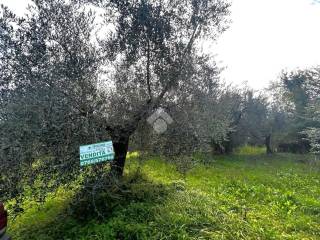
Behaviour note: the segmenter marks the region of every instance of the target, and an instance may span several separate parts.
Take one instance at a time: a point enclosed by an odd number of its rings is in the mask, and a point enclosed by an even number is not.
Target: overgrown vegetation
[[[122,185],[124,192],[111,196],[105,197],[101,205],[108,206],[108,211],[103,212],[103,218],[92,217],[81,220],[81,216],[74,216],[69,213],[71,200],[74,193],[63,187],[54,195],[49,198],[43,206],[31,201],[25,201],[28,205],[26,212],[11,221],[9,231],[15,239],[318,239],[320,235],[320,206],[319,169],[308,164],[309,155],[277,154],[273,159],[263,154],[253,154],[252,149],[245,148],[239,151],[243,154],[228,156],[222,156],[213,158],[204,155],[198,156],[198,164],[183,177],[176,169],[175,165],[167,163],[159,158],[149,158],[140,166],[137,157],[132,157],[128,160]],[[259,152],[260,148],[254,151]]]
[[[204,46],[212,43],[229,27],[229,0],[31,0],[27,13],[19,18],[6,6],[0,5],[0,199],[10,211],[10,234],[17,239],[315,239],[320,237],[319,212],[320,96],[320,67],[283,73],[279,79],[272,83],[268,91],[255,91],[245,86],[230,86],[220,79],[221,68]],[[115,157],[111,162],[85,167],[79,167],[79,146],[111,140]],[[140,153],[127,156],[129,149]]]

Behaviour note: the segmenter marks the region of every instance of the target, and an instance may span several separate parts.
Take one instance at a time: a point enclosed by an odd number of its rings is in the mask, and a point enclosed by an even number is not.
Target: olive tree
[[[96,141],[106,134],[97,119],[96,109],[99,104],[99,96],[96,88],[101,61],[100,55],[92,42],[93,13],[89,11],[82,11],[81,6],[59,0],[51,1],[45,1],[37,0],[30,6],[28,15],[20,19],[2,5],[0,19],[0,130],[0,143],[1,193],[9,193],[8,198],[21,194],[23,186],[19,184],[22,180],[32,186],[32,182],[41,177],[46,188],[54,185],[53,179],[58,179],[59,183],[68,182],[69,178],[76,175],[77,167],[78,146],[85,141]]]
[[[105,10],[105,21],[110,26],[110,30],[100,42],[106,53],[108,71],[105,102],[103,108],[99,110],[105,117],[105,128],[110,134],[113,141],[115,152],[115,158],[113,162],[111,171],[117,175],[122,175],[130,136],[135,132],[140,122],[148,118],[152,111],[179,98],[186,98],[194,92],[204,87],[204,79],[199,77],[199,71],[205,63],[204,54],[199,48],[199,43],[205,39],[215,39],[219,33],[225,29],[225,18],[228,13],[228,4],[219,0],[171,1],[149,1],[125,0],[123,1],[97,1],[92,3]]]
[[[213,78],[203,79],[203,73],[210,64],[210,59],[199,49],[199,43],[205,39],[214,40],[225,28],[225,18],[228,13],[228,3],[218,0],[170,1],[116,1],[108,0],[92,1],[34,0],[28,10],[28,14],[19,18],[2,5],[0,19],[0,106],[0,145],[1,169],[6,169],[0,180],[0,190],[9,198],[19,195],[23,190],[22,180],[32,182],[41,177],[48,188],[77,176],[79,168],[78,159],[78,145],[112,138],[116,157],[111,166],[111,174],[118,176],[122,175],[130,137],[157,107],[167,107],[199,92],[205,92],[210,86]],[[103,22],[94,11],[95,8],[104,13]],[[105,29],[103,33],[95,34],[101,25]],[[58,179],[57,184],[51,179]]]
[[[307,107],[306,108],[306,118],[310,124],[309,125],[303,133],[306,134],[308,140],[310,144],[311,148],[310,150],[315,154],[318,155],[320,154],[320,100],[319,96],[320,92],[320,69],[318,68],[314,68],[309,70],[311,77],[312,78],[308,78],[306,90],[309,96],[309,102]]]

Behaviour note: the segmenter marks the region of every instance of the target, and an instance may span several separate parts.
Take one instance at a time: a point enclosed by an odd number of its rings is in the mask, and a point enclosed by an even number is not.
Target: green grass
[[[241,147],[235,151],[237,152],[235,153],[242,155],[255,155],[262,154],[266,153],[266,147],[260,147],[254,146],[246,145],[242,147]]]
[[[85,221],[80,221],[67,214],[65,210],[68,206],[72,193],[62,188],[42,206],[34,206],[14,220],[10,222],[9,233],[16,239],[140,239],[316,239],[320,239],[320,175],[318,170],[312,169],[306,160],[309,156],[301,155],[278,154],[272,157],[247,151],[231,156],[221,156],[213,158],[199,155],[199,163],[183,177],[173,165],[165,162],[159,158],[151,158],[144,162],[137,175],[138,164],[137,155],[132,155],[127,162],[124,183],[127,188],[124,194],[114,199],[107,198],[105,202],[112,201],[112,210],[103,220],[92,218]]]

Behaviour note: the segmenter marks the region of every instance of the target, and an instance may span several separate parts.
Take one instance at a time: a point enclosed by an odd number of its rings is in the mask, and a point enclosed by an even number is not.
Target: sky
[[[208,51],[215,55],[220,67],[227,67],[222,73],[222,78],[228,82],[237,85],[242,85],[245,81],[249,87],[256,89],[262,89],[268,86],[269,82],[277,79],[282,70],[292,70],[298,68],[305,68],[320,65],[320,3],[314,3],[313,0],[233,0],[231,8],[231,23],[229,29],[221,35],[217,42],[207,45]],[[0,4],[3,3],[19,15],[23,14],[28,3],[28,0],[0,0]]]
[[[269,82],[277,79],[282,70],[292,70],[298,68],[303,68],[320,65],[320,3],[314,4],[312,0],[234,0],[231,9],[232,13],[230,18],[233,22],[228,30],[221,36],[216,45],[212,46],[213,51],[217,53],[217,59],[222,65],[228,67],[221,75],[229,82],[239,84],[247,80],[248,85],[256,89],[260,89],[268,86]]]

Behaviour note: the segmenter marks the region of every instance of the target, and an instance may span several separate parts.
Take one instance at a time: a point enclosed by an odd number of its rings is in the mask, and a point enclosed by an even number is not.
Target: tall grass
[[[300,161],[301,155],[278,154],[273,161],[263,155],[253,155],[252,151],[246,148],[240,155],[216,157],[214,162],[205,165],[199,164],[184,177],[175,170],[175,166],[167,163],[158,158],[149,159],[139,166],[137,156],[131,155],[126,166],[126,175],[122,182],[127,189],[122,195],[115,199],[106,198],[106,202],[112,201],[114,209],[102,220],[93,218],[81,222],[74,217],[65,214],[63,210],[68,204],[68,195],[61,190],[55,198],[51,198],[44,206],[30,209],[16,219],[10,222],[9,232],[16,239],[139,239],[243,239],[320,239],[320,178],[319,173]]]
[[[236,151],[236,153],[242,155],[257,155],[266,153],[266,147],[259,146],[255,146],[245,145],[241,147],[239,147]]]

